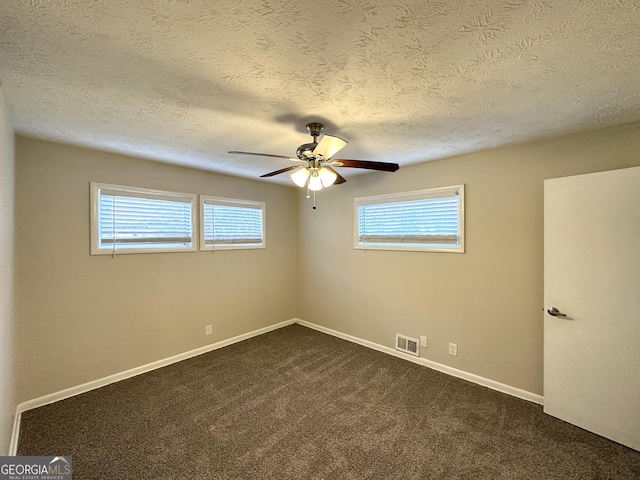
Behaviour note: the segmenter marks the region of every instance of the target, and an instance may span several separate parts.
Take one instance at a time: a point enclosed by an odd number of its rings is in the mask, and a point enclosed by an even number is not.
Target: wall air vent
[[[419,356],[419,340],[405,336],[400,334],[396,334],[396,344],[395,349],[415,356]]]

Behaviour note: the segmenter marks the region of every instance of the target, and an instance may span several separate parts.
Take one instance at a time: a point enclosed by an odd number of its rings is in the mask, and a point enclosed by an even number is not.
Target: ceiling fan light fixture
[[[319,177],[322,183],[325,188],[333,185],[337,178],[337,174],[331,170],[323,167],[319,172]]]
[[[313,191],[317,191],[322,189],[323,185],[321,179],[318,175],[317,171],[313,172],[309,179],[309,183],[308,188]]]
[[[291,173],[291,178],[297,186],[301,187],[301,188],[305,186],[310,173],[308,168],[303,167]]]

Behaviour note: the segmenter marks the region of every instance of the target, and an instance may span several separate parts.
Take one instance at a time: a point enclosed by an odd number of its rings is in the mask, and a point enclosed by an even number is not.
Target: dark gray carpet
[[[298,325],[294,325],[176,364],[22,414],[18,455],[73,455],[74,480],[134,479],[640,479],[640,453],[546,415],[539,406]]]

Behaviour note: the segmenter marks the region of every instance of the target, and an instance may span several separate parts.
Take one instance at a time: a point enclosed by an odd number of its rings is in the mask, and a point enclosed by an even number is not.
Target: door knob
[[[547,313],[552,316],[559,317],[566,317],[567,315],[560,312],[557,308],[553,307],[549,307],[547,310]]]

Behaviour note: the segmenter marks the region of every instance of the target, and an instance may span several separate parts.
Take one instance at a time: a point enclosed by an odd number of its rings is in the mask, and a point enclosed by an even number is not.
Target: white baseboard
[[[135,376],[221,348],[295,323],[298,319],[291,319],[237,336],[151,363],[76,386],[20,403],[17,407],[10,445],[9,455],[16,456],[21,416],[23,412],[74,396]]]
[[[9,455],[16,456],[22,412],[36,408],[96,389],[138,375],[230,345],[295,323],[385,353],[398,357],[501,392],[539,404],[543,404],[543,397],[539,395],[504,384],[476,375],[425,359],[404,354],[391,348],[296,318],[285,321],[234,337],[138,367],[56,392],[21,403],[17,406],[10,444]]]
[[[21,413],[18,406],[15,414],[11,438],[10,440],[8,456],[15,456],[17,451],[19,431],[20,429]]]
[[[295,318],[296,323],[351,342],[419,364],[433,369],[507,394],[539,404],[543,404],[543,396],[489,379],[461,370],[445,365],[422,358],[402,353],[390,347],[385,346],[350,335],[325,327]]]

